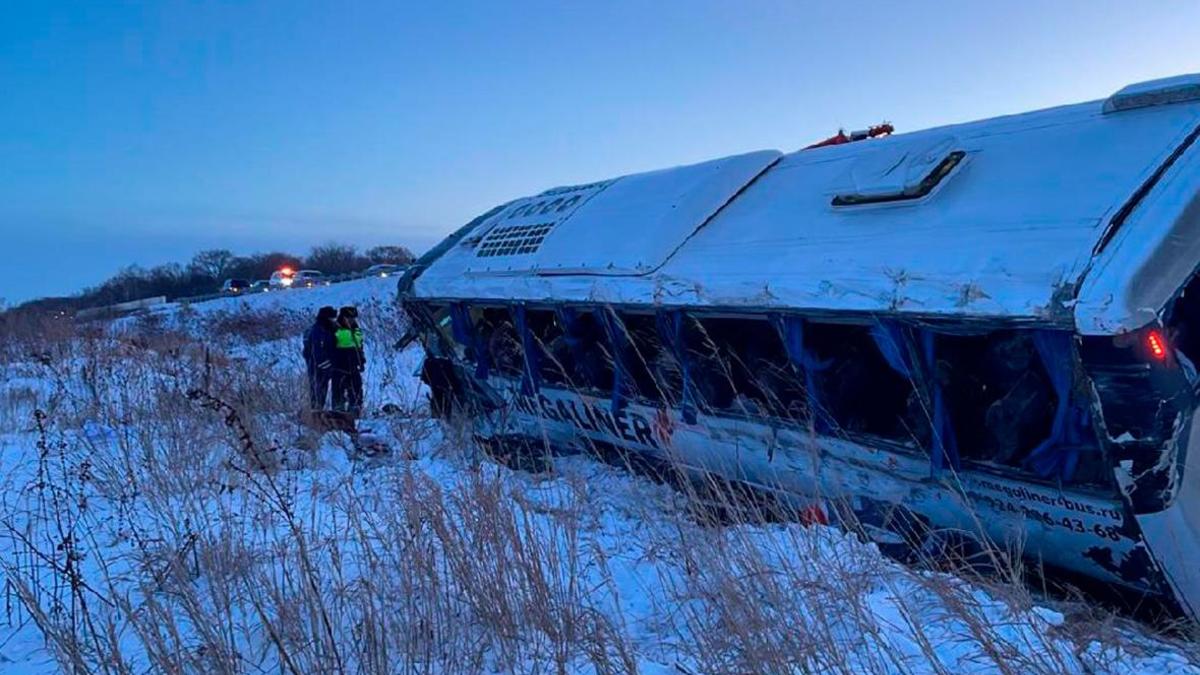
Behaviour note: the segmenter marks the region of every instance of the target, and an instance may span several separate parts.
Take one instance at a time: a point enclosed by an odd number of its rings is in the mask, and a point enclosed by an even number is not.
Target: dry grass
[[[63,671],[78,673],[317,673],[636,672],[653,662],[683,673],[918,673],[963,669],[1004,673],[1086,672],[1138,646],[1124,621],[1099,613],[1051,625],[1039,619],[1019,566],[1003,555],[993,561],[1007,573],[976,584],[937,570],[932,561],[900,568],[855,537],[834,529],[797,525],[804,515],[775,502],[749,506],[721,483],[677,479],[676,492],[635,478],[620,478],[596,464],[556,460],[544,476],[510,471],[477,454],[464,427],[442,431],[426,417],[420,400],[400,387],[411,374],[381,347],[371,360],[388,400],[401,410],[390,420],[395,445],[390,459],[350,462],[331,438],[300,444],[309,433],[297,423],[295,360],[244,359],[213,352],[160,327],[138,339],[76,336],[31,374],[51,384],[45,392],[14,391],[0,409],[6,429],[34,428],[32,460],[3,479],[10,622],[36,624]],[[368,335],[398,334],[395,313],[383,306],[362,308]]]

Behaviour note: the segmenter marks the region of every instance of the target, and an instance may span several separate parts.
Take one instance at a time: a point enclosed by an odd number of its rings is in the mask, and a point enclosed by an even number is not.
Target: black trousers
[[[327,369],[323,369],[309,368],[308,373],[310,404],[310,408],[314,410],[322,410],[326,409],[329,399],[329,393],[331,381],[331,372]]]
[[[336,370],[333,379],[333,409],[337,411],[348,412],[357,417],[361,414],[363,406],[363,382],[362,373],[356,369],[350,370]]]

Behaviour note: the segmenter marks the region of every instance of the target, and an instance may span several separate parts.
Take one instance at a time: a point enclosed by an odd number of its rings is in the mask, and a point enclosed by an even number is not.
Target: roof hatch
[[[1200,101],[1200,73],[1196,73],[1138,83],[1124,87],[1106,100],[1103,109],[1103,113],[1111,113],[1148,107],[1194,101]]]
[[[957,140],[952,136],[943,136],[922,144],[905,144],[891,143],[865,155],[853,163],[836,181],[832,205],[838,207],[920,199],[930,193],[965,158],[965,152],[957,148]]]

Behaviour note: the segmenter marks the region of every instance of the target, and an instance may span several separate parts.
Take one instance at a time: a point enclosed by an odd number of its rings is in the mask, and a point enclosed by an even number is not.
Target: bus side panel
[[[546,387],[534,395],[519,395],[517,382],[502,383],[495,376],[490,382],[508,403],[507,414],[477,421],[476,431],[483,437],[517,434],[563,447],[584,448],[593,440],[680,464],[696,473],[706,473],[756,486],[774,494],[794,497],[796,505],[823,504],[831,512],[844,505],[862,516],[881,506],[904,506],[932,528],[955,530],[1023,553],[1027,558],[1120,586],[1157,593],[1155,572],[1120,497],[1059,489],[993,473],[968,471],[931,478],[928,458],[916,453],[877,448],[841,439],[812,436],[798,429],[774,428],[748,420],[702,416],[694,426],[681,423],[677,414],[630,402],[618,416],[611,415],[609,401]]]
[[[1183,467],[1177,498],[1163,511],[1136,516],[1152,556],[1168,580],[1182,609],[1194,619],[1200,619],[1200,465],[1194,469],[1188,465],[1187,458],[1196,455],[1195,449],[1200,448],[1200,428],[1193,423],[1187,433]],[[1118,468],[1118,479],[1128,484],[1130,478]],[[1200,412],[1200,407],[1192,413],[1194,422],[1196,413]]]

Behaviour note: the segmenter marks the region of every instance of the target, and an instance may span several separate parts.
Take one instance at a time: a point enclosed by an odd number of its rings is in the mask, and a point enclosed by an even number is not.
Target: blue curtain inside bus
[[[515,325],[521,340],[524,366],[521,386],[522,392],[527,395],[535,394],[540,389],[540,372],[539,355],[537,349],[536,339],[528,328],[526,309],[524,305],[516,305],[513,309]]]
[[[686,316],[681,310],[659,310],[656,315],[656,322],[661,341],[669,348],[680,368],[681,380],[681,415],[684,422],[688,424],[695,424],[697,420],[696,406],[692,389],[690,365],[685,342],[684,332]]]
[[[571,307],[560,306],[555,308],[556,317],[563,330],[563,339],[567,346],[571,359],[577,366],[584,361],[583,341],[579,336],[578,315],[575,309]],[[588,386],[595,383],[588,382]]]
[[[926,379],[929,383],[933,409],[932,431],[934,443],[933,468],[935,473],[943,467],[938,460],[943,456],[947,458],[954,469],[958,470],[962,467],[957,444],[957,440],[944,398],[944,393],[937,375],[937,363],[935,349],[935,334],[927,330],[920,330],[922,344]]]
[[[627,344],[627,337],[623,323],[613,310],[609,308],[603,308],[597,312],[600,319],[610,347],[612,352],[613,385],[612,390],[611,409],[613,414],[617,414],[624,408],[626,383],[628,376],[624,362]]]
[[[450,306],[451,326],[453,338],[471,352],[472,357],[475,361],[475,377],[486,381],[489,374],[490,360],[484,336],[477,334],[474,328],[468,307],[462,303],[455,303]]]
[[[1024,462],[1025,466],[1043,478],[1056,477],[1066,481],[1072,478],[1083,450],[1092,451],[1096,449],[1089,410],[1072,395],[1073,381],[1072,334],[1062,331],[1038,330],[1033,333],[1034,344],[1056,394],[1057,403],[1053,422],[1049,437],[1032,450]]]
[[[798,316],[786,316],[775,314],[770,317],[783,342],[789,361],[795,371],[803,377],[807,408],[812,418],[815,430],[819,432],[827,432],[835,427],[833,421],[821,403],[816,381],[816,374],[830,366],[832,361],[819,359],[806,346],[804,336],[805,320]]]
[[[934,333],[921,329],[922,351],[919,363],[914,363],[915,357],[907,345],[903,327],[897,323],[884,320],[872,326],[871,335],[888,365],[900,375],[916,382],[919,375],[929,388],[931,412],[931,432],[933,448],[931,454],[932,473],[937,476],[947,460],[956,471],[961,468],[956,439],[945,404],[940,384],[935,374],[936,360],[934,350]]]

